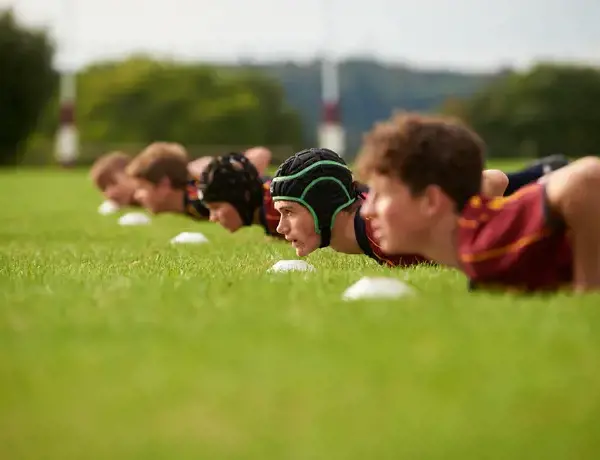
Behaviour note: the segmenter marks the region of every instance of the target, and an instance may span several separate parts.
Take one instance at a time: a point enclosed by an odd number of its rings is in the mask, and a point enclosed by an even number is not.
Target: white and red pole
[[[342,123],[339,102],[339,89],[338,68],[337,63],[330,59],[324,59],[322,65],[322,106],[321,123],[319,127],[319,143],[321,147],[331,149],[343,157],[345,148],[345,135]]]
[[[76,90],[76,67],[73,61],[73,46],[72,31],[74,27],[74,5],[73,0],[63,0],[62,4],[63,10],[62,18],[63,20],[60,44],[62,57],[59,62],[60,81],[59,94],[59,125],[56,137],[55,154],[56,160],[64,166],[71,166],[79,156],[79,139],[75,116]]]
[[[56,148],[55,153],[57,161],[64,166],[69,166],[73,164],[79,155],[79,148],[78,132],[75,119],[76,83],[76,72],[69,70],[61,72],[60,81],[60,96],[59,119],[59,125],[56,140]]]
[[[345,134],[342,123],[340,107],[339,72],[338,64],[330,51],[330,47],[332,40],[332,24],[336,24],[332,18],[333,14],[331,0],[322,0],[325,37],[323,37],[323,57],[321,69],[321,106],[322,104],[321,122],[318,129],[318,140],[321,147],[330,149],[343,156],[345,152]]]

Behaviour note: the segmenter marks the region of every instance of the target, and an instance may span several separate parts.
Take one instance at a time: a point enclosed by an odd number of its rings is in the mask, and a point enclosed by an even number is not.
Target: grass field
[[[0,458],[46,460],[197,459],[570,459],[600,458],[600,296],[522,298],[509,295],[468,294],[464,276],[444,269],[422,268],[404,271],[381,268],[365,257],[337,255],[327,249],[307,259],[318,269],[315,274],[273,275],[264,272],[277,260],[295,257],[285,244],[266,241],[260,229],[247,229],[231,236],[212,224],[200,224],[174,216],[155,217],[150,227],[120,228],[114,216],[99,216],[96,211],[100,199],[81,172],[20,170],[0,173]],[[407,280],[417,291],[415,298],[397,301],[344,302],[339,298],[345,288],[365,275],[392,276]],[[171,247],[168,239],[185,230],[204,232],[212,243],[195,247]]]

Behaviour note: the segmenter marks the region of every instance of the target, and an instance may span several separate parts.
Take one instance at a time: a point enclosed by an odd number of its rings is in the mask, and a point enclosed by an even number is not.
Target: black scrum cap
[[[252,224],[255,211],[263,204],[263,185],[258,172],[254,165],[241,153],[230,153],[215,158],[210,162],[203,172],[198,185],[199,198],[205,203],[216,202],[226,202],[231,204],[239,213],[244,225],[248,226]]]
[[[321,235],[321,248],[330,245],[331,230],[337,214],[343,209],[355,202],[359,194],[352,177],[352,173],[341,157],[331,150],[320,148],[311,148],[297,153],[285,161],[278,169],[271,183],[271,193],[273,201],[291,201],[298,202],[309,210],[313,217],[317,234]]]

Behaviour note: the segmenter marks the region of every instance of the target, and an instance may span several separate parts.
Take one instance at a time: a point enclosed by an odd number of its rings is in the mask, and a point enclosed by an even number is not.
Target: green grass
[[[121,228],[113,216],[101,216],[95,211],[100,200],[82,172],[20,170],[0,173],[0,458],[48,460],[193,459],[592,459],[600,456],[600,296],[561,296],[522,298],[509,295],[468,294],[464,276],[448,270],[421,268],[404,271],[381,268],[365,257],[337,255],[326,249],[308,258],[318,271],[307,275],[271,275],[264,272],[277,260],[295,257],[284,243],[267,242],[259,229],[247,229],[231,236],[212,224],[200,224],[174,216],[159,216],[147,227]],[[419,293],[412,300],[342,302],[342,290],[365,275],[392,276],[408,280]],[[171,247],[167,240],[185,230],[205,232],[213,244],[196,247]]]

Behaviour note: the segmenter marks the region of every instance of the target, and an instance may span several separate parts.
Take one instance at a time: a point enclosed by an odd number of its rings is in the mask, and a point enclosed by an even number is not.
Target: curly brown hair
[[[479,136],[460,121],[453,118],[421,115],[412,113],[396,113],[390,120],[376,124],[370,132],[365,135],[358,163],[359,174],[366,179],[373,174],[397,177],[408,187],[412,194],[417,195],[421,193],[430,185],[437,185],[455,202],[458,210],[462,209],[470,197],[480,192],[484,164],[485,144]]]

